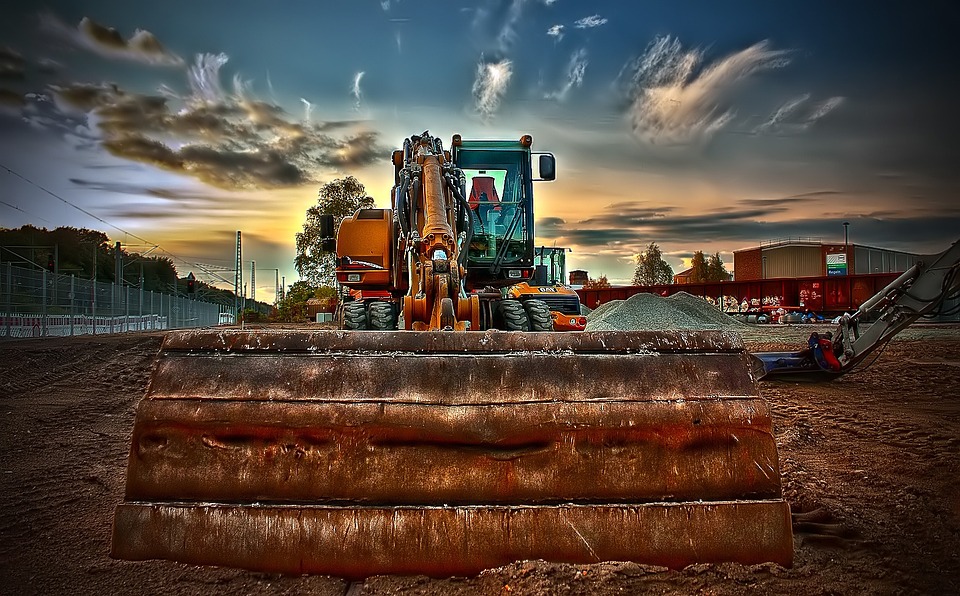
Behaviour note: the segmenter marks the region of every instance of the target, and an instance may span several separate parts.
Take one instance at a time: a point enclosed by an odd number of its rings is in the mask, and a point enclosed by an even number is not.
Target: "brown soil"
[[[193,567],[175,563],[114,561],[108,557],[112,511],[122,497],[127,452],[135,405],[144,391],[161,335],[137,335],[13,341],[0,344],[0,593],[37,594],[211,594],[601,594],[651,592],[670,594],[737,594],[960,593],[960,329],[937,329],[930,332],[909,330],[894,340],[870,368],[826,385],[764,384],[761,391],[773,408],[785,493],[794,511],[795,565],[791,570],[776,566],[702,565],[676,571],[616,562],[580,566],[523,561],[470,578],[379,577],[352,583],[329,577],[285,577],[237,570]],[[769,329],[748,333],[746,340],[752,349],[785,349],[802,343],[808,329]]]

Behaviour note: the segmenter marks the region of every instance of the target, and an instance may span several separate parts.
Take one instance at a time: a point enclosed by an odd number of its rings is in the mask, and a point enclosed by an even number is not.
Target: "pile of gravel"
[[[703,300],[683,291],[665,298],[647,293],[638,293],[625,300],[616,300],[600,305],[587,316],[586,331],[662,330],[671,329],[726,329],[742,327],[742,323],[723,313]]]

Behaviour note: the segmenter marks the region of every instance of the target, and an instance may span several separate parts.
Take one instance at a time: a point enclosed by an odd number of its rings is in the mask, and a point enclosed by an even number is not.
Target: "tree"
[[[331,287],[318,287],[310,285],[307,281],[300,280],[291,285],[284,298],[278,301],[273,320],[280,322],[301,322],[307,319],[307,301],[312,298],[336,298],[336,290]]]
[[[583,285],[585,289],[594,289],[607,288],[611,287],[609,281],[605,275],[601,275],[598,279],[588,279],[587,283]]]
[[[295,267],[300,276],[313,286],[333,286],[335,282],[335,272],[334,253],[322,250],[320,230],[320,216],[327,214],[334,215],[334,230],[338,229],[340,222],[360,208],[371,208],[375,205],[373,198],[366,195],[365,186],[352,176],[340,179],[336,179],[323,185],[319,191],[317,204],[308,208],[302,232],[296,234],[296,242],[297,254],[295,260]]]
[[[719,251],[709,258],[709,260],[706,266],[706,281],[713,282],[728,281],[732,278],[731,274],[727,271],[719,254]]]
[[[703,251],[696,251],[691,260],[691,270],[689,278],[689,283],[700,283],[708,281],[708,269],[706,260]]]
[[[651,242],[648,246],[646,251],[636,256],[636,260],[637,266],[635,272],[633,281],[634,285],[655,285],[668,284],[672,283],[674,273],[671,267],[662,257],[662,253],[657,243]]]

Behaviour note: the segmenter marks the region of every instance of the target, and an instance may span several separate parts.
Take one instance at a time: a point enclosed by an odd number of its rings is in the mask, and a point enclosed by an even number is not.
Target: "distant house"
[[[673,284],[687,284],[691,282],[691,278],[693,270],[693,268],[689,268],[678,273],[673,276]]]

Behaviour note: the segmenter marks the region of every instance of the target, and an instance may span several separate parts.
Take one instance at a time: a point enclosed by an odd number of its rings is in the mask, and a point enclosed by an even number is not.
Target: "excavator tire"
[[[528,299],[522,303],[528,318],[530,331],[538,331],[547,332],[554,331],[553,321],[550,309],[545,302],[535,299]]]
[[[505,331],[530,331],[530,326],[528,316],[522,305],[519,301],[512,299],[505,299],[498,302],[494,314],[494,324],[496,328]]]
[[[352,302],[346,302],[342,304],[343,314],[343,329],[348,330],[364,330],[368,328],[367,323],[367,309],[365,304],[359,300]]]
[[[371,302],[368,308],[369,328],[373,330],[387,331],[397,329],[397,319],[396,310],[393,305],[387,302]]]
[[[783,499],[771,418],[739,336],[721,331],[539,333],[366,331],[253,331],[219,329],[172,332],[165,337],[146,394],[138,406],[132,434],[124,500],[115,510],[111,556],[129,560],[161,559],[290,574],[317,573],[356,579],[378,574],[470,575],[522,559],[582,564],[613,560],[682,568],[690,564],[724,562],[792,564],[793,546],[789,505]]]

